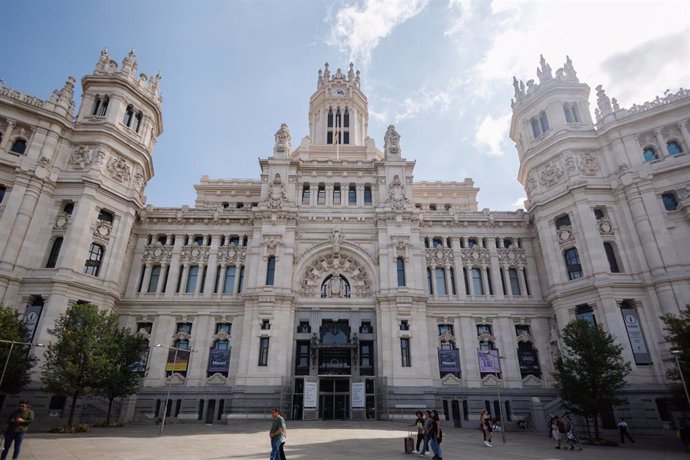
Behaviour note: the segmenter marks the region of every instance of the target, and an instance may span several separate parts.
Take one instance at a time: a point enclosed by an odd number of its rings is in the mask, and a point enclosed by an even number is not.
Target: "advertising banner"
[[[637,314],[635,310],[631,308],[621,308],[622,313],[632,350],[636,364],[647,364],[651,363],[651,357],[648,351],[645,340]]]
[[[519,350],[517,351],[520,370],[522,375],[533,374],[531,375],[540,376],[540,369],[538,357],[537,350]]]
[[[455,349],[450,350],[446,349],[439,349],[438,354],[439,368],[440,372],[460,372],[460,367],[459,350]]]
[[[478,356],[479,368],[481,373],[500,373],[501,371],[498,350],[478,350]]]
[[[211,349],[210,352],[208,365],[207,372],[216,372],[221,373],[228,372],[229,368],[230,354],[230,349]]]
[[[165,368],[166,372],[186,372],[188,369],[188,367],[190,352],[185,350],[178,350],[176,354],[174,349],[169,349],[167,363]]]
[[[150,348],[147,348],[146,352],[143,355],[141,360],[137,362],[132,365],[132,370],[137,373],[141,374],[145,374],[147,366],[148,358],[150,352]]]
[[[317,386],[318,386],[316,382],[304,382],[304,408],[317,408],[317,393],[318,395]]]
[[[42,312],[43,306],[41,305],[27,305],[25,312],[24,319],[28,329],[30,341],[28,342],[33,342],[34,337],[36,328]]]
[[[364,382],[359,382],[357,383],[352,383],[352,408],[365,408],[365,404],[366,400],[365,395],[365,386]]]

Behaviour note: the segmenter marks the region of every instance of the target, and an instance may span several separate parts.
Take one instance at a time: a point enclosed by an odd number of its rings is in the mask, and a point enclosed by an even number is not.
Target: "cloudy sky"
[[[284,121],[291,129],[294,147],[308,131],[308,101],[316,86],[317,71],[328,61],[332,70],[352,62],[361,72],[363,90],[368,97],[370,114],[369,134],[381,149],[386,126],[394,124],[400,134],[404,158],[416,161],[415,180],[462,180],[469,176],[480,189],[479,207],[503,210],[520,208],[525,193],[517,180],[517,154],[508,134],[513,74],[524,81],[535,78],[540,54],[557,70],[570,55],[580,79],[592,88],[600,84],[624,107],[650,100],[666,91],[690,86],[690,2],[603,1],[375,0],[336,1],[318,0],[251,1],[189,0],[4,0],[0,20],[0,43],[4,44],[0,72],[5,85],[46,100],[71,74],[78,79],[91,72],[104,46],[118,62],[135,47],[140,73],[163,73],[164,130],[154,154],[155,176],[147,186],[148,203],[158,206],[194,205],[194,185],[203,174],[215,178],[259,178],[258,158],[271,155],[276,130]]]

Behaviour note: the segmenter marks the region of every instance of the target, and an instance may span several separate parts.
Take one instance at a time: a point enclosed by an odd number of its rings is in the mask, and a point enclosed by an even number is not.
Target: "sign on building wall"
[[[639,319],[636,311],[632,308],[626,307],[627,303],[624,303],[621,309],[627,332],[636,364],[650,364],[652,361],[648,351]]]
[[[208,365],[207,372],[221,373],[228,372],[229,368],[230,354],[230,349],[211,349],[210,352]]]
[[[440,372],[449,372],[451,373],[460,372],[460,365],[459,350],[455,349],[450,350],[446,349],[439,349],[438,354],[439,368]]]
[[[167,363],[165,368],[166,372],[186,372],[188,369],[188,364],[189,360],[190,352],[185,350],[178,350],[176,355],[176,350],[170,348],[168,355]]]
[[[478,358],[480,373],[501,373],[500,363],[498,355],[498,350],[478,350]]]
[[[143,355],[141,360],[137,362],[132,365],[132,370],[137,373],[144,374],[146,371],[150,350],[151,349],[147,347],[146,351]]]
[[[365,408],[365,404],[366,400],[365,395],[365,382],[359,382],[357,383],[352,383],[352,408]]]
[[[530,350],[517,350],[518,359],[521,375],[525,376],[529,374],[537,376],[541,375],[540,374],[540,369],[538,357],[537,350],[534,349]]]
[[[317,386],[318,386],[316,382],[304,382],[304,408],[317,408],[317,393],[318,395]]]
[[[37,326],[43,307],[42,305],[27,305],[24,316],[24,320],[28,329],[30,341],[28,342],[33,342],[34,337]]]

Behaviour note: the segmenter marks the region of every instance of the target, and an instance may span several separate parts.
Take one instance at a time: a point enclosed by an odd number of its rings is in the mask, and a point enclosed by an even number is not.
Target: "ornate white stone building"
[[[616,336],[633,368],[622,396],[628,403],[614,410],[641,428],[669,420],[667,370],[672,364],[658,315],[678,312],[690,299],[690,134],[690,91],[684,90],[624,110],[598,86],[594,121],[588,105],[589,86],[579,81],[570,59],[554,74],[542,58],[538,81],[515,82],[511,132],[520,160],[519,179],[528,193],[527,211],[478,211],[474,182],[414,182],[414,161],[408,160],[394,126],[387,130],[381,150],[367,134],[368,108],[358,71],[321,69],[309,108],[309,134],[296,146],[285,124],[275,134],[275,149],[260,161],[261,176],[255,180],[200,178],[195,207],[163,208],[145,204],[143,192],[153,173],[153,149],[163,129],[159,76],[138,75],[133,51],[118,66],[104,49],[93,73],[82,78],[83,100],[75,116],[72,77],[46,101],[0,86],[0,302],[17,307],[31,321],[34,342],[49,342],[48,328],[70,304],[84,300],[119,312],[124,323],[147,338],[152,347],[142,368],[145,387],[122,407],[122,418],[143,420],[162,413],[170,386],[169,416],[212,421],[266,415],[268,407],[281,406],[292,418],[345,419],[408,417],[419,407],[437,407],[460,426],[475,420],[484,406],[497,414],[500,405],[507,423],[529,415],[538,426],[544,414],[559,405],[551,374],[559,348],[559,329],[576,316],[596,322]],[[39,416],[61,418],[64,399],[40,392],[38,369],[35,383],[27,391]],[[101,416],[98,401],[83,401],[80,417]],[[194,350],[176,353],[165,346]]]

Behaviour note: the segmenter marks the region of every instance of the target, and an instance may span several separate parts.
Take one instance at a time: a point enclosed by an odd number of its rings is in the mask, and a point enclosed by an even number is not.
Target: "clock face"
[[[333,93],[332,93],[334,97],[342,97],[345,95],[345,91],[341,88],[334,90]]]

